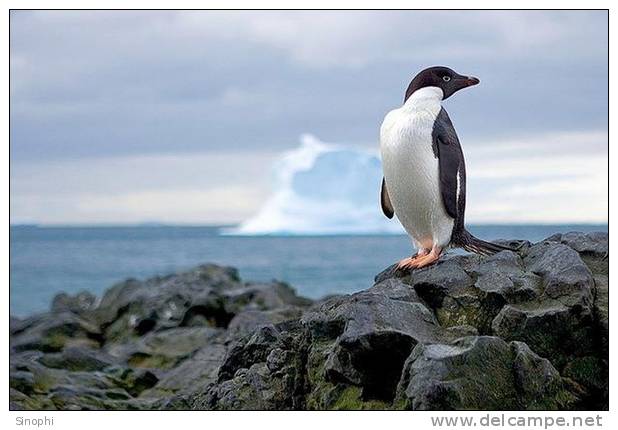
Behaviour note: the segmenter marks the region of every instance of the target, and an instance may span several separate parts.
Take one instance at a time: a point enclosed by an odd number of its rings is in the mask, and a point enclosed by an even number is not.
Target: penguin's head
[[[448,67],[440,66],[435,66],[423,70],[416,75],[410,83],[406,91],[404,102],[416,91],[425,87],[435,87],[440,88],[443,92],[443,99],[446,99],[456,92],[464,88],[478,84],[480,82],[478,78],[474,77],[460,75]]]

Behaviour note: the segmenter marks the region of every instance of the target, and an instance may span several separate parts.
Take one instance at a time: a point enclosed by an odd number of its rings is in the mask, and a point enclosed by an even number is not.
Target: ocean
[[[408,237],[401,235],[243,236],[222,234],[224,227],[155,226],[112,227],[56,227],[10,226],[10,310],[12,315],[21,316],[47,310],[54,295],[62,291],[73,294],[84,289],[100,296],[111,285],[127,278],[141,279],[188,269],[199,264],[209,262],[237,267],[243,280],[264,281],[276,279],[288,282],[302,295],[312,298],[338,293],[350,293],[371,287],[375,274],[412,252]],[[537,241],[558,232],[575,231],[608,231],[608,225],[485,225],[468,227],[472,233],[483,239],[513,238]]]

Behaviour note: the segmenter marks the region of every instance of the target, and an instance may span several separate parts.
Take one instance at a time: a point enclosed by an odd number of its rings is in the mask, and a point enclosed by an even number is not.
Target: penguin
[[[403,259],[396,265],[401,271],[424,267],[437,262],[445,249],[458,247],[482,255],[490,255],[509,248],[476,238],[465,229],[464,222],[466,199],[466,174],[464,156],[457,134],[442,102],[461,89],[479,84],[479,78],[460,75],[448,67],[436,66],[422,70],[414,77],[407,88],[402,106],[387,113],[380,128],[380,147],[384,177],[382,181],[380,201],[383,212],[389,218],[396,216],[416,246],[417,254]]]

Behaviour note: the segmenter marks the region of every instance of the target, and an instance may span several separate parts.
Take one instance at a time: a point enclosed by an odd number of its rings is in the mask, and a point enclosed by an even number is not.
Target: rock
[[[194,270],[170,276],[152,278],[146,281],[128,280],[113,287],[105,293],[97,309],[97,319],[104,328],[106,338],[117,341],[143,335],[153,330],[184,326],[195,325],[197,320],[202,325],[225,327],[233,316],[225,307],[225,303],[221,299],[220,290],[241,287],[242,285],[235,270],[230,268],[222,268],[212,265],[203,265]]]
[[[130,409],[129,396],[123,389],[105,389],[69,386],[58,386],[53,389],[48,397],[56,409],[63,410],[99,410]]]
[[[205,326],[197,327],[179,327],[161,331],[149,332],[137,340],[118,342],[111,342],[105,345],[104,349],[112,356],[123,362],[135,367],[168,369],[174,366],[201,348],[213,342],[225,332],[218,328]]]
[[[70,312],[61,312],[59,313],[48,313],[28,318],[13,325],[10,341],[10,346],[13,351],[38,350],[46,352],[53,352],[58,351],[68,345],[84,345],[98,347],[101,341],[101,332],[98,326],[87,320]]]
[[[51,312],[71,312],[80,315],[88,314],[90,312],[96,307],[96,297],[92,294],[86,291],[82,291],[73,296],[63,292],[58,294],[52,299]]]
[[[9,382],[10,388],[14,389],[24,394],[28,395],[33,393],[34,391],[35,382],[33,374],[29,372],[18,370],[11,372],[9,376]]]
[[[417,410],[453,410],[470,409],[475,410],[520,409],[561,409],[569,406],[574,399],[565,388],[561,377],[548,361],[537,356],[524,344],[517,342],[507,343],[496,337],[476,336],[461,338],[450,344],[419,344],[408,358],[405,364],[403,374],[397,390],[397,402],[399,407]]]
[[[55,406],[46,396],[36,395],[29,396],[15,389],[10,388],[9,395],[9,410],[56,410]]]
[[[392,266],[376,276],[375,285],[354,294],[330,296],[314,302],[297,296],[289,285],[279,282],[247,283],[240,280],[235,269],[208,265],[174,275],[122,282],[108,290],[99,303],[89,295],[57,296],[50,312],[22,319],[10,318],[10,409],[141,409],[275,410],[338,409],[471,409],[582,410],[608,409],[608,295],[609,291],[608,239],[606,234],[565,233],[538,242],[502,241],[518,251],[504,251],[489,257],[456,254],[448,255],[435,265],[408,273]]]
[[[114,358],[98,350],[77,346],[64,348],[60,353],[45,354],[38,362],[50,368],[64,369],[72,371],[93,371],[102,370],[114,364]]]
[[[183,361],[178,365],[163,373],[159,382],[149,391],[144,395],[157,397],[162,394],[168,396],[171,394],[187,395],[197,392],[202,392],[211,384],[217,380],[219,368],[225,357],[226,351],[226,346],[221,343],[212,343],[200,349],[190,358]]]
[[[294,307],[283,305],[283,307],[270,310],[248,310],[238,313],[230,322],[227,329],[228,338],[238,338],[250,333],[261,326],[272,325],[282,322],[300,318],[302,314],[302,308]]]
[[[303,316],[302,321],[314,339],[332,340],[331,347],[324,351],[324,379],[328,382],[343,382],[362,387],[363,397],[367,399],[384,400],[392,400],[403,362],[417,343],[431,342],[455,339],[453,334],[439,326],[434,316],[422,303],[410,301],[416,295],[411,292],[407,295],[401,295],[402,291],[396,288],[392,290],[394,299],[388,296],[388,292],[378,283],[378,287],[327,303]]]
[[[235,269],[205,264],[195,269],[175,275],[152,278],[146,281],[128,280],[109,289],[98,305],[95,297],[85,292],[72,296],[62,293],[54,298],[51,312],[23,319],[11,317],[11,385],[13,391],[11,407],[15,409],[154,409],[164,407],[187,407],[187,396],[215,382],[229,346],[237,343],[237,339],[265,325],[299,318],[311,301],[297,296],[290,286],[281,282],[259,283],[245,283],[240,280]]]
[[[205,326],[225,329],[236,315],[246,310],[257,310],[268,311],[285,306],[294,307],[303,307],[309,305],[311,301],[297,296],[289,285],[277,282],[262,284],[246,284],[241,282],[235,269],[210,265],[203,265],[193,270],[170,276],[152,278],[146,281],[128,280],[113,287],[105,293],[97,310],[97,319],[104,328],[106,338],[116,341],[130,340],[150,332],[177,327]]]
[[[135,397],[141,394],[145,390],[149,389],[155,386],[159,380],[156,375],[149,371],[144,369],[135,369],[122,367],[118,367],[106,372],[111,376],[113,376],[115,384],[128,392],[131,396]]]
[[[542,277],[542,292],[537,299],[504,306],[492,323],[492,332],[506,340],[519,340],[525,342],[536,352],[544,357],[551,357],[558,368],[562,369],[572,357],[591,354],[595,347],[595,328],[593,310],[593,302],[594,280],[592,274],[577,252],[565,245],[547,241],[531,246],[523,261],[526,269]]]
[[[219,371],[217,383],[212,385],[204,392],[196,392],[191,397],[190,403],[193,409],[235,410],[278,410],[303,409],[304,401],[303,394],[305,390],[304,370],[304,341],[301,326],[297,324],[287,325],[281,324],[276,326],[266,326],[247,337],[229,351]]]
[[[607,233],[601,232],[581,233],[583,232],[570,232],[566,233],[553,235],[546,239],[546,241],[553,241],[563,243],[579,253],[585,255],[591,255],[605,258],[608,256],[609,248],[609,238]]]

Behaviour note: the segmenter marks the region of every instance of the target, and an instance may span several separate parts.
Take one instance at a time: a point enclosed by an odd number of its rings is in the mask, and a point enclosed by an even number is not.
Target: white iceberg
[[[382,213],[379,201],[379,193],[382,176],[381,163],[376,151],[365,150],[343,145],[327,144],[310,135],[302,135],[300,147],[283,154],[273,167],[274,177],[274,194],[265,202],[256,215],[226,233],[242,235],[271,235],[366,234],[403,233],[397,221],[387,219]]]

